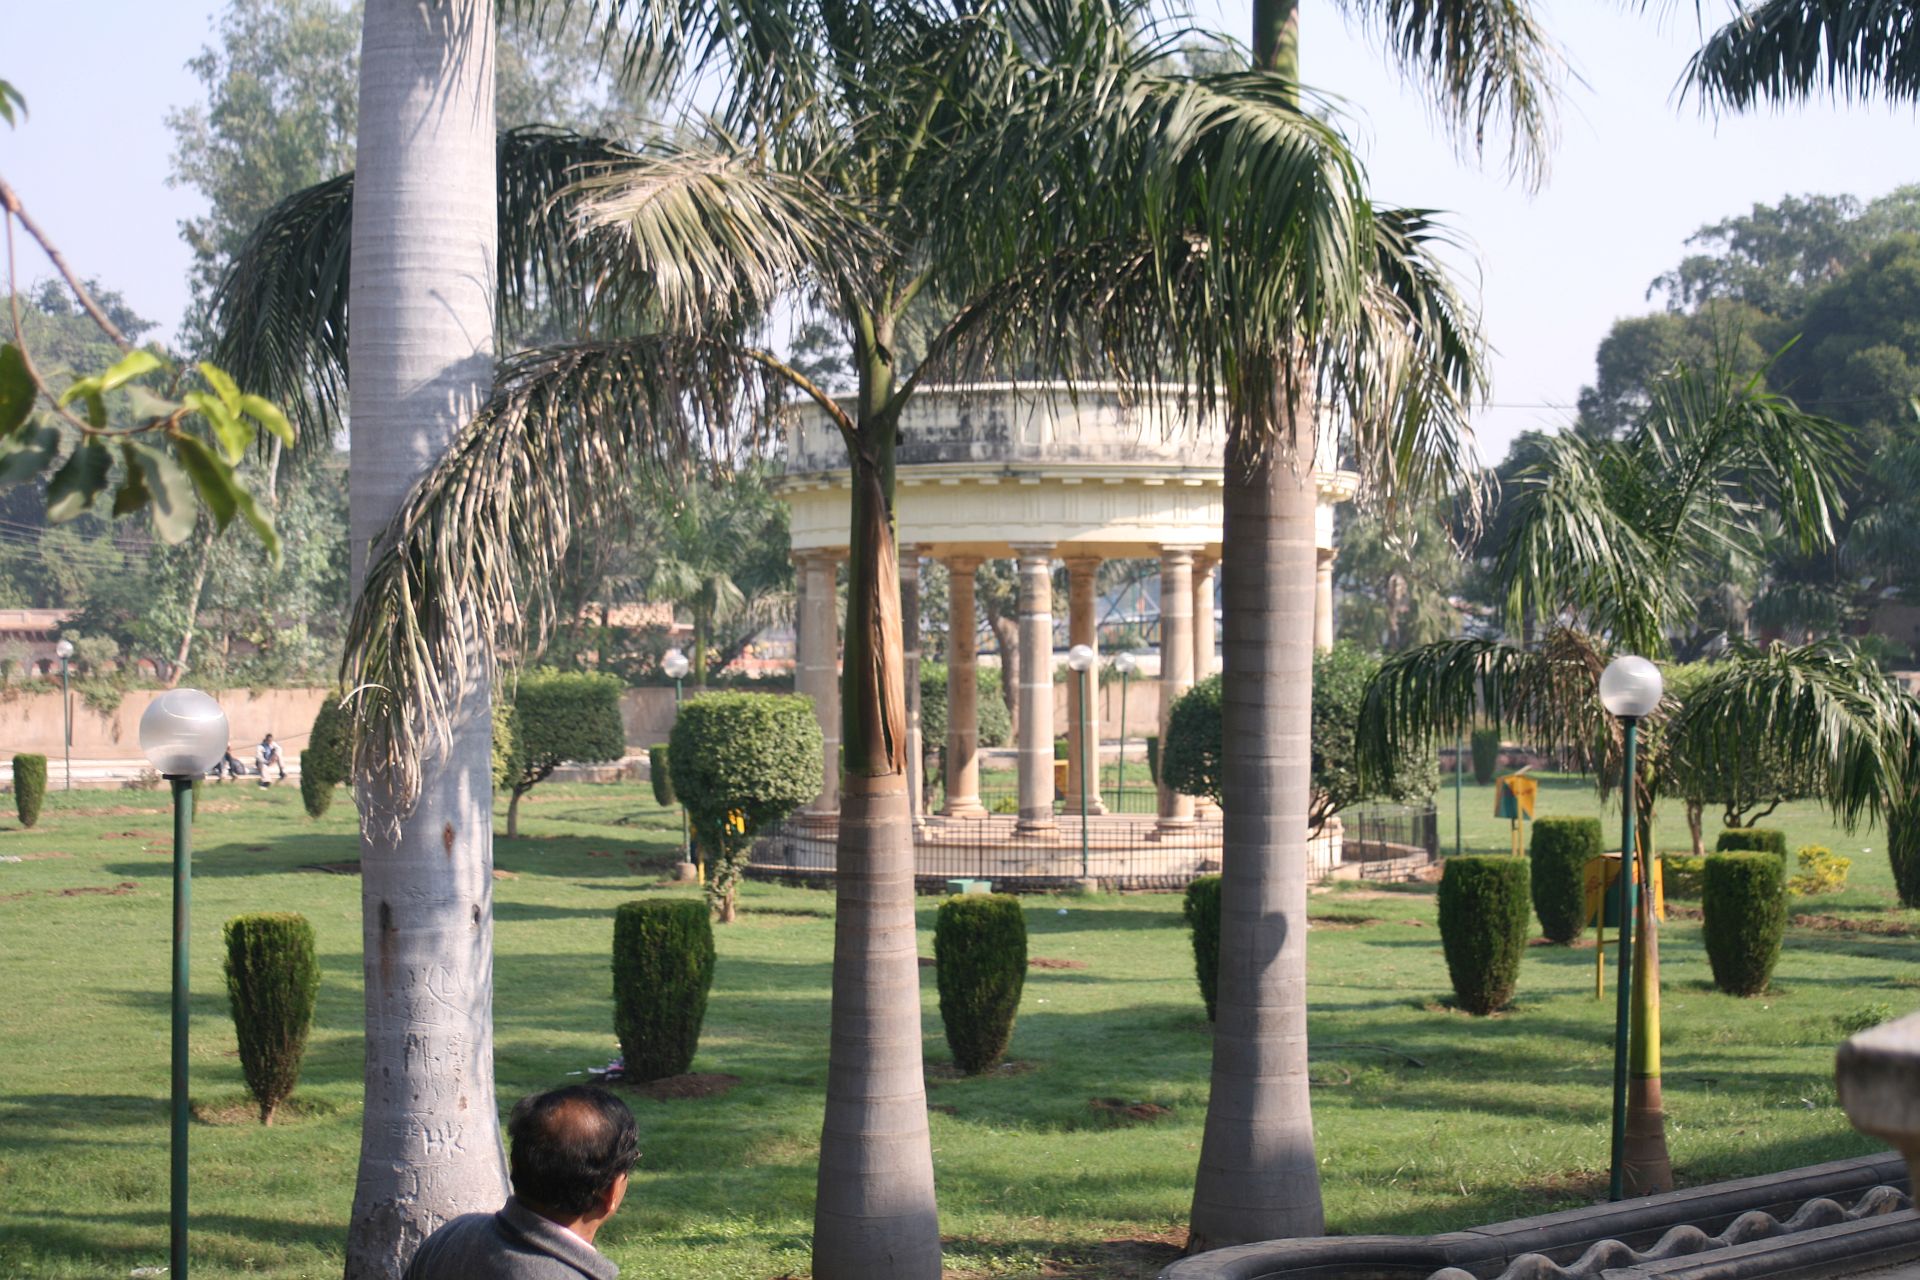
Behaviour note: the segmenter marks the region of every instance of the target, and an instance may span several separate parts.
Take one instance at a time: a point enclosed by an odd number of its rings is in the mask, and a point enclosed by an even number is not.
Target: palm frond
[[[1920,100],[1920,5],[1913,0],[1763,0],[1743,7],[1737,16],[1714,33],[1690,61],[1682,83],[1707,106],[1742,111],[1764,102],[1784,105],[1823,95],[1841,101],[1858,101],[1881,95],[1891,102]]]
[[[600,246],[609,291],[638,286],[669,328],[692,334],[731,326],[740,316],[764,313],[783,295],[811,280],[828,286],[857,277],[882,247],[855,205],[828,191],[807,172],[770,168],[760,155],[715,143],[691,148],[665,148],[629,157],[570,186],[566,194],[578,204],[578,220],[591,234],[612,239],[618,247]]]
[[[1403,754],[1457,739],[1479,724],[1500,724],[1520,733],[1538,749],[1563,756],[1575,769],[1598,770],[1603,779],[1617,770],[1619,729],[1597,700],[1598,679],[1607,662],[1606,650],[1585,634],[1562,627],[1550,632],[1538,648],[1523,649],[1495,641],[1475,639],[1444,640],[1391,655],[1370,682],[1361,709],[1357,746],[1363,776],[1384,777]]]
[[[214,327],[218,337],[211,359],[245,386],[288,408],[296,420],[303,450],[326,452],[341,423],[347,380],[347,308],[354,176],[348,173],[293,194],[272,207],[235,256],[215,299]],[[605,166],[623,153],[606,141],[536,126],[502,133],[497,150],[498,294],[503,322],[523,321],[537,310],[564,322],[572,309],[592,297],[597,264],[579,249],[577,230],[561,197],[566,185]]]
[[[416,795],[423,755],[445,742],[448,721],[468,680],[492,679],[496,653],[537,653],[558,615],[554,590],[574,538],[613,536],[624,518],[630,477],[645,471],[672,472],[693,455],[730,456],[757,444],[779,393],[779,377],[747,351],[711,340],[652,335],[530,351],[503,364],[488,402],[443,458],[410,492],[371,561],[348,628],[341,678],[357,695],[359,767],[389,771],[403,797]],[[456,671],[462,655],[480,670]]]
[[[1467,152],[1477,155],[1485,153],[1489,132],[1505,132],[1509,169],[1534,187],[1541,184],[1556,137],[1555,106],[1567,70],[1564,57],[1538,21],[1534,5],[1522,0],[1344,0],[1343,7],[1385,47],[1404,75],[1435,102]]]
[[[1849,827],[1864,818],[1877,819],[1902,800],[1908,745],[1920,741],[1920,705],[1876,665],[1846,644],[1823,642],[1796,648],[1775,644],[1762,649],[1741,649],[1694,687],[1664,730],[1676,777],[1723,773],[1731,762],[1754,758],[1756,743],[1778,750],[1805,792],[1817,795]]]

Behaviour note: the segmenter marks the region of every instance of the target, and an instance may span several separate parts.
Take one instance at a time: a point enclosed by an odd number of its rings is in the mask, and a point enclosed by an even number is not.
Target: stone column
[[[1036,834],[1054,831],[1053,637],[1051,603],[1051,547],[1014,546],[1017,558],[1020,679],[1017,693],[1020,718],[1018,741],[1018,793],[1019,817],[1015,834]]]
[[[950,556],[946,561],[950,586],[948,658],[948,724],[945,766],[946,802],[942,812],[949,817],[980,817],[986,812],[979,799],[979,782],[977,710],[977,619],[975,599],[975,573],[982,560],[974,556]]]
[[[1163,546],[1161,558],[1160,605],[1160,701],[1159,730],[1161,757],[1164,761],[1167,728],[1173,703],[1193,685],[1193,548]],[[1159,786],[1159,828],[1185,827],[1195,820],[1194,798],[1175,791],[1163,782]]]
[[[1317,548],[1314,608],[1314,644],[1317,652],[1330,651],[1334,644],[1335,633],[1333,571],[1336,554],[1334,548]]]
[[[906,689],[908,785],[910,807],[916,826],[922,822],[924,813],[924,748],[921,719],[920,669],[921,655],[920,616],[920,557],[918,547],[908,544],[899,547],[899,575],[902,599],[902,630]]]
[[[804,609],[802,650],[807,691],[813,698],[823,737],[822,790],[811,808],[816,813],[837,813],[840,777],[840,703],[837,575],[838,555],[831,551],[815,551],[804,556]]]
[[[1096,577],[1101,559],[1082,556],[1065,560],[1069,575],[1069,637],[1071,645],[1086,645],[1095,651],[1095,665],[1087,677],[1071,674],[1068,687],[1069,729],[1068,811],[1077,813],[1084,784],[1088,813],[1101,814],[1106,812],[1100,797],[1099,652],[1096,611]],[[1083,706],[1082,687],[1090,687],[1091,697]],[[1091,776],[1083,776],[1083,762],[1091,767]]]
[[[1218,577],[1218,561],[1212,557],[1195,554],[1193,570],[1193,647],[1194,682],[1198,683],[1212,674],[1215,668],[1215,607]]]

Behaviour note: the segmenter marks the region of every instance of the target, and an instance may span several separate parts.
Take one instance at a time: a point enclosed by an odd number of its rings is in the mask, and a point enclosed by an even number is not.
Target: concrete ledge
[[[1878,1185],[1908,1190],[1907,1166],[1899,1156],[1883,1153],[1635,1199],[1601,1204],[1431,1236],[1354,1236],[1272,1241],[1228,1248],[1179,1261],[1163,1271],[1159,1280],[1421,1280],[1444,1268],[1458,1268],[1482,1279],[1497,1276],[1522,1254],[1537,1253],[1565,1267],[1601,1241],[1616,1240],[1644,1253],[1671,1227],[1690,1224],[1713,1236],[1725,1230],[1740,1214],[1757,1210],[1784,1219],[1812,1199],[1825,1197],[1847,1204]],[[1722,1280],[1696,1271],[1689,1280]],[[1713,1255],[1697,1255],[1687,1261],[1703,1264]]]

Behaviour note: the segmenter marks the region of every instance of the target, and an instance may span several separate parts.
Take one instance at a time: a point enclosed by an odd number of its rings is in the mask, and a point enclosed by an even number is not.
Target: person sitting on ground
[[[593,1247],[595,1235],[621,1206],[638,1153],[635,1121],[627,1106],[606,1089],[577,1084],[524,1098],[512,1110],[508,1123],[512,1194],[499,1212],[464,1215],[445,1224],[423,1243],[404,1274],[404,1280],[607,1280],[616,1278],[619,1268]]]
[[[272,733],[267,733],[257,748],[257,757],[259,768],[260,786],[265,787],[269,785],[266,774],[269,767],[277,767],[279,780],[285,780],[287,776],[279,744],[275,742]]]
[[[244,774],[244,765],[233,755],[230,746],[224,751],[222,760],[215,765],[212,772],[216,781],[220,780],[223,776],[228,779],[236,779]]]

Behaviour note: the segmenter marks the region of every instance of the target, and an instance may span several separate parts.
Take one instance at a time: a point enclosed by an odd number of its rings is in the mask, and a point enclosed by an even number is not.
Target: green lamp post
[[[1093,750],[1091,724],[1092,674],[1096,659],[1095,651],[1089,645],[1077,644],[1069,649],[1067,660],[1068,667],[1080,676],[1080,721],[1081,757],[1080,762],[1081,874],[1083,881],[1090,876],[1089,833],[1089,797],[1093,775],[1089,773],[1089,762],[1098,758]]]
[[[1627,1117],[1629,1033],[1633,1003],[1634,920],[1639,876],[1635,829],[1637,808],[1635,794],[1637,722],[1657,709],[1663,693],[1663,679],[1656,665],[1644,657],[1623,654],[1610,662],[1601,675],[1598,694],[1606,711],[1620,720],[1624,729],[1622,862],[1619,878],[1619,970],[1617,996],[1610,1173],[1610,1199],[1618,1201],[1624,1197],[1626,1122]]]
[[[64,790],[70,791],[72,786],[71,761],[71,705],[69,675],[69,660],[75,651],[75,647],[70,640],[63,638],[56,643],[55,651],[60,663],[63,709],[63,732]]]
[[[667,650],[662,659],[662,670],[674,681],[675,695],[676,719],[683,699],[683,681],[690,669],[690,661],[679,648]],[[689,821],[686,809],[683,803],[682,808],[683,842],[683,852],[687,862],[695,861],[690,835]]]
[[[215,698],[200,690],[180,688],[160,693],[143,713],[139,727],[140,746],[153,767],[170,782],[174,808],[172,977],[170,1199],[170,1280],[184,1280],[187,1275],[189,960],[193,783],[225,755],[228,744],[228,720]]]
[[[1114,812],[1125,813],[1125,774],[1127,741],[1126,722],[1129,679],[1138,666],[1138,659],[1130,652],[1123,651],[1114,660],[1114,666],[1121,676],[1122,686],[1120,709],[1118,771]]]

